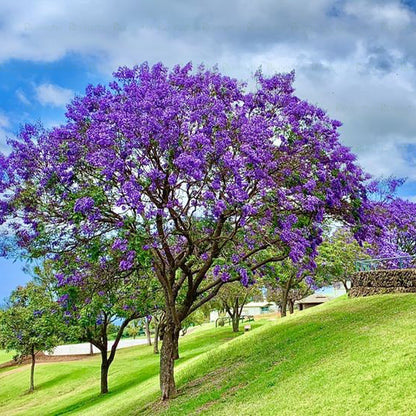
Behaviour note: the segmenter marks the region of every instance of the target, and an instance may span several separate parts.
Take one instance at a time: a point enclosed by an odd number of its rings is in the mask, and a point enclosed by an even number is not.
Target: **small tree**
[[[268,300],[276,303],[279,307],[281,312],[281,316],[283,317],[287,315],[287,309],[291,314],[294,312],[294,308],[295,302],[299,300],[312,293],[313,293],[311,281],[309,284],[303,280],[293,280],[290,286],[288,286],[288,280],[281,282],[277,281],[273,284],[268,284],[267,289],[267,298]]]
[[[367,253],[369,245],[360,246],[349,231],[345,229],[340,229],[326,238],[319,248],[316,260],[317,265],[316,274],[329,283],[342,282],[347,294],[351,288],[350,283],[351,276],[356,270],[356,261],[359,259],[371,258]]]
[[[140,320],[132,320],[128,325],[126,329],[127,330],[127,334],[134,339],[140,334],[141,329],[141,325],[139,321]]]
[[[108,375],[109,369],[115,357],[117,348],[124,331],[130,322],[151,313],[155,291],[152,285],[153,280],[147,276],[145,267],[141,268],[134,268],[123,272],[119,270],[119,263],[123,261],[123,256],[118,247],[120,241],[116,238],[112,243],[101,239],[93,241],[78,252],[67,253],[50,263],[57,273],[53,276],[43,274],[44,278],[55,283],[56,290],[60,296],[59,302],[65,310],[66,322],[77,329],[79,338],[83,341],[88,341],[101,351],[101,394],[108,393]],[[116,321],[121,321],[115,336],[113,343],[110,348],[108,337],[112,324]],[[143,265],[146,263],[143,257]]]
[[[30,387],[29,391],[34,392],[34,373],[36,358],[36,354],[41,351],[51,351],[60,341],[60,336],[63,331],[63,322],[58,311],[59,307],[54,299],[53,295],[45,285],[38,284],[34,282],[30,282],[25,286],[20,286],[12,293],[6,306],[6,309],[0,312],[0,345],[7,350],[14,350],[18,352],[16,358],[22,359],[27,356],[31,357]]]
[[[282,317],[286,317],[288,306],[290,313],[293,313],[295,301],[299,300],[312,292],[312,289],[316,289],[323,284],[322,276],[316,274],[310,270],[304,269],[301,264],[297,265],[288,259],[280,263],[265,267],[262,281],[267,289],[267,300],[276,302],[280,307]]]
[[[218,296],[219,306],[228,314],[232,321],[233,332],[239,332],[239,324],[243,309],[246,304],[259,290],[256,286],[245,287],[238,282],[223,286]]]

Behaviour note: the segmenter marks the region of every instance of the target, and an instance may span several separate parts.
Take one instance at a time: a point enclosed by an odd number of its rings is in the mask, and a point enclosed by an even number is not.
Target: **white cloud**
[[[162,61],[168,65],[193,61],[196,65],[203,60],[208,66],[218,63],[221,71],[245,80],[261,65],[267,74],[295,69],[297,73],[296,86],[298,95],[327,109],[331,116],[343,121],[342,140],[358,154],[360,163],[375,174],[399,172],[404,176],[415,177],[414,168],[403,154],[401,146],[416,143],[416,50],[415,13],[398,0],[349,0],[343,1],[319,0],[308,2],[261,0],[254,2],[243,0],[214,0],[203,4],[189,0],[156,2],[127,0],[122,2],[114,0],[74,0],[70,3],[62,4],[52,0],[45,0],[36,8],[30,7],[30,0],[0,2],[0,16],[8,16],[0,27],[2,43],[0,50],[0,62],[14,58],[38,61],[55,61],[70,53],[94,59],[95,65],[106,77],[120,65],[133,65],[147,60],[151,63]],[[42,84],[36,90],[38,99],[43,105],[64,106],[72,96],[72,91],[49,84]]]
[[[368,22],[379,24],[386,26],[390,29],[401,29],[406,26],[411,22],[410,11],[405,8],[404,6],[399,3],[393,2],[388,2],[385,4],[377,4],[377,2],[367,1],[359,1],[349,2],[345,7],[345,11],[349,14],[357,18],[362,19]]]
[[[35,88],[38,101],[43,105],[49,105],[57,107],[62,107],[69,103],[69,102],[74,95],[73,91],[69,89],[63,88],[59,86],[51,84],[41,84]]]
[[[26,105],[30,105],[31,104],[29,100],[26,96],[22,90],[18,89],[16,92],[16,95],[19,101]]]
[[[0,112],[0,152],[7,153],[9,152],[9,149],[6,143],[6,138],[11,136],[11,134],[9,130],[8,130],[11,124],[10,123],[9,119],[4,113]]]
[[[0,128],[8,128],[10,126],[10,122],[7,116],[1,113],[0,114]]]

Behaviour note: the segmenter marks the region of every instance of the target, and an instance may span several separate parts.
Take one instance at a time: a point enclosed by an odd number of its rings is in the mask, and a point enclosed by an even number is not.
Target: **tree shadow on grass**
[[[132,374],[130,379],[122,383],[116,384],[115,382],[113,388],[110,381],[109,390],[109,394],[101,395],[97,393],[91,394],[90,396],[61,408],[54,411],[52,415],[65,415],[76,411],[78,412],[85,411],[88,409],[101,402],[111,399],[111,398],[150,380],[151,379],[159,376],[159,364],[152,364],[144,368],[140,369],[141,376]],[[178,360],[177,364],[183,363],[201,354],[199,351],[194,353],[188,353],[183,357]],[[157,399],[156,394],[149,393],[149,399],[153,401]],[[147,376],[143,376],[146,372]]]
[[[53,414],[57,416],[60,415],[68,414],[75,411],[79,412],[84,411],[101,402],[108,400],[117,395],[125,391],[135,387],[140,384],[145,382],[150,379],[157,376],[157,374],[152,374],[147,377],[143,378],[133,378],[123,383],[116,385],[112,388],[110,384],[109,394],[102,395],[98,393],[92,394],[88,397],[54,411]]]
[[[33,395],[42,390],[46,390],[51,387],[56,386],[57,383],[61,383],[63,379],[64,380],[70,377],[70,374],[67,374],[63,375],[57,376],[42,383],[37,384],[35,380],[34,391],[24,390],[20,396]]]
[[[56,385],[61,383],[62,381],[71,377],[71,374],[66,373],[68,374],[60,375],[59,375],[37,385],[35,383],[35,391],[40,390],[45,390],[51,387],[56,387]]]

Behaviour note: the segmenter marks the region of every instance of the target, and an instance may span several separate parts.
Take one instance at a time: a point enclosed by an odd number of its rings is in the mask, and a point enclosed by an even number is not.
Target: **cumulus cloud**
[[[39,102],[43,105],[48,105],[58,107],[62,107],[69,103],[70,99],[74,96],[74,92],[69,89],[63,88],[59,86],[51,84],[42,84],[35,87],[36,92],[36,96]]]
[[[218,64],[221,71],[245,80],[261,65],[266,74],[295,69],[297,73],[296,86],[298,95],[326,108],[331,116],[343,121],[342,140],[358,154],[360,163],[375,174],[399,172],[405,176],[415,177],[410,159],[405,154],[406,145],[416,143],[415,91],[416,87],[416,13],[408,4],[397,0],[318,0],[311,2],[260,0],[253,2],[245,0],[213,0],[204,4],[190,0],[158,1],[75,0],[65,4],[45,0],[34,9],[28,0],[19,2],[0,2],[0,16],[8,16],[0,24],[1,43],[0,62],[14,58],[50,62],[74,53],[94,60],[97,69],[107,77],[119,65],[132,65],[147,60],[152,63],[162,60],[167,66],[192,60],[196,64],[202,61],[209,65]],[[67,103],[72,96],[72,91],[45,83],[37,88],[37,98],[43,104],[61,106]]]

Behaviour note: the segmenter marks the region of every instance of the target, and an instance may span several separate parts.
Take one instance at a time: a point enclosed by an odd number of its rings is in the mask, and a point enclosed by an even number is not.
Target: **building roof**
[[[330,300],[331,298],[328,296],[323,294],[315,293],[302,299],[298,301],[297,302],[297,303],[306,304],[317,304],[324,303]]]

